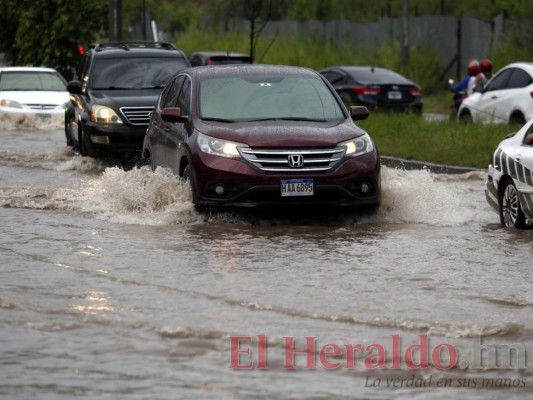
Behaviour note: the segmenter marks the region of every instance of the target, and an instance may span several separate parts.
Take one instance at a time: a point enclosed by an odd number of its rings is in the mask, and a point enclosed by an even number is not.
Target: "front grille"
[[[329,149],[260,149],[240,148],[240,153],[250,164],[259,169],[266,172],[294,173],[307,172],[326,172],[334,168],[342,159],[346,150],[343,146]],[[295,166],[294,160],[298,161]],[[291,166],[291,157],[293,162]]]
[[[120,110],[130,124],[135,125],[148,125],[150,121],[151,114],[155,107],[121,107]]]
[[[42,104],[27,104],[27,105],[30,109],[39,110],[53,110],[58,107],[56,106],[58,105]]]

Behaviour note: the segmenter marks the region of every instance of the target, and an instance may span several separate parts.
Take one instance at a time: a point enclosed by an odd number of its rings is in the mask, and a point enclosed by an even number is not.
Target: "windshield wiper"
[[[234,123],[238,121],[236,121],[231,119],[218,118],[214,117],[202,117],[201,119],[205,121],[209,121],[222,122]]]

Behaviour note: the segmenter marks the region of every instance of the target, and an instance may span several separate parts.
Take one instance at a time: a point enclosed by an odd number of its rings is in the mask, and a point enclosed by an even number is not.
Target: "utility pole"
[[[401,55],[400,59],[402,67],[405,67],[409,65],[409,32],[408,28],[409,4],[409,0],[403,0],[402,11],[402,32]]]
[[[118,41],[122,40],[122,13],[121,0],[109,0],[109,14],[108,21],[109,31],[108,35],[110,41]]]

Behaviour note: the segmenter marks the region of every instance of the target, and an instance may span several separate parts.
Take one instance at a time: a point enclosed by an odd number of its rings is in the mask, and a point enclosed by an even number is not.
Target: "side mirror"
[[[76,80],[68,82],[67,86],[67,90],[70,94],[74,94],[81,95],[82,93],[82,85],[80,81]]]
[[[369,112],[367,108],[363,106],[351,106],[350,109],[350,114],[351,118],[355,121],[361,120],[365,120],[369,116]]]
[[[186,116],[182,116],[181,108],[177,107],[170,107],[168,108],[164,108],[161,112],[161,118],[166,122],[179,122],[183,123],[188,121],[188,117]]]

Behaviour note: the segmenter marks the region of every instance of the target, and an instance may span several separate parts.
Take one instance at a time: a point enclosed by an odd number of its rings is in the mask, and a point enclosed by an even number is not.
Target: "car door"
[[[478,97],[469,108],[472,114],[474,121],[481,122],[507,122],[507,119],[501,119],[502,111],[500,110],[502,106],[505,107],[505,104],[502,105],[502,100],[505,94],[508,82],[513,72],[513,68],[509,68],[498,73],[487,85],[484,91]]]
[[[177,102],[178,96],[185,77],[184,75],[179,75],[170,82],[168,91],[165,89],[162,94],[158,105],[157,112],[153,115],[147,134],[149,138],[151,146],[151,156],[155,166],[161,166],[167,168],[173,167],[168,162],[167,149],[171,147],[173,143],[169,143],[169,137],[168,132],[173,124],[162,120],[160,113],[162,109],[175,106]]]
[[[188,135],[187,129],[189,124],[188,122],[165,122],[165,127],[162,133],[165,137],[165,139],[162,143],[163,158],[165,165],[172,169],[176,175],[179,175],[179,168],[182,152],[182,145]],[[181,85],[179,93],[174,104],[169,104],[168,107],[179,107],[181,110],[181,115],[185,117],[190,117],[191,82],[190,76],[182,75]]]
[[[526,217],[533,218],[533,143],[527,143],[526,139],[527,135],[533,133],[533,124],[521,139],[521,143],[515,155],[517,174],[517,178],[515,182],[520,195],[522,207]]]

